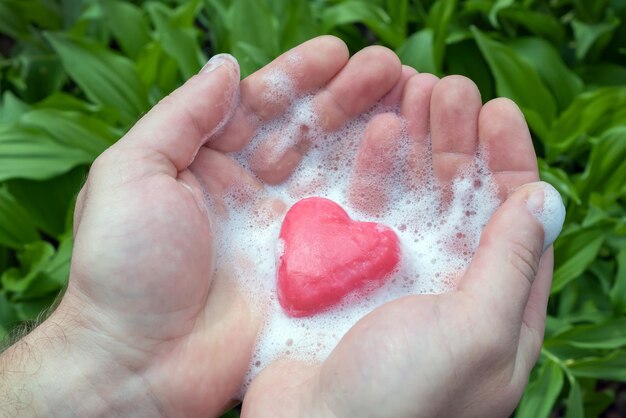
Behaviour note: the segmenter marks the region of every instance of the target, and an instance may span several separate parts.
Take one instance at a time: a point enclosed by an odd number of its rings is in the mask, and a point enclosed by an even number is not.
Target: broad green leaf
[[[626,346],[626,318],[614,318],[599,324],[583,325],[576,326],[550,339],[550,343],[561,343],[570,345],[575,347],[589,349],[617,349]]]
[[[387,0],[385,9],[391,18],[394,26],[397,28],[399,34],[404,38],[406,37],[407,25],[410,16],[409,9],[409,0]]]
[[[20,97],[28,102],[36,102],[59,90],[67,78],[64,70],[58,57],[51,53],[49,48],[45,48],[38,42],[23,42],[20,44],[21,52],[14,62],[14,66],[15,74],[8,73],[7,79],[13,83],[19,93]]]
[[[360,0],[348,0],[325,9],[322,16],[323,27],[323,31],[327,32],[339,26],[354,23],[363,23],[379,36],[384,42],[395,48],[399,46],[403,39],[402,35],[394,26],[391,18],[384,9],[373,3]]]
[[[610,292],[611,301],[618,314],[626,314],[626,246],[619,251],[616,257],[617,269],[614,285]]]
[[[147,43],[151,41],[149,25],[144,12],[142,9],[128,2],[117,0],[107,0],[100,2],[105,17],[105,21],[109,26],[113,35],[125,53],[132,58],[136,58]]]
[[[262,51],[268,56],[274,58],[279,54],[279,40],[278,23],[268,5],[266,0],[233,0],[229,10],[228,25],[230,31],[232,46],[234,47],[240,43],[248,44]]]
[[[38,241],[26,245],[23,250],[18,252],[17,256],[20,263],[20,267],[12,268],[7,270],[2,274],[1,279],[3,289],[13,295],[10,299],[21,298],[25,295],[34,295],[39,296],[50,292],[59,287],[55,284],[50,287],[43,277],[45,268],[55,253],[54,247],[50,243],[43,241]]]
[[[539,36],[548,40],[555,44],[560,44],[565,37],[565,31],[562,24],[557,17],[549,14],[531,10],[518,6],[512,6],[499,11],[499,19],[508,22],[513,22],[522,26],[534,35]]]
[[[263,51],[263,50],[245,42],[238,42],[233,49],[233,54],[237,59],[240,65],[241,76],[246,77],[265,65],[273,59]]]
[[[78,167],[65,174],[41,181],[19,179],[9,180],[7,184],[9,190],[26,211],[37,227],[52,237],[58,237],[69,227],[66,222],[67,214],[82,184],[85,180],[87,171],[85,167]]]
[[[31,24],[35,24],[44,29],[58,29],[61,25],[61,17],[58,5],[51,1],[33,0],[3,0],[0,4],[0,32],[17,39],[26,39],[30,38],[32,33],[29,29]]]
[[[285,17],[279,21],[280,26],[280,46],[281,50],[287,50],[316,36],[321,34],[321,28],[316,19],[310,19],[314,12],[311,3],[307,0],[292,0],[286,3]]]
[[[443,58],[445,54],[446,42],[448,36],[448,32],[450,24],[457,6],[457,0],[437,0],[433,5],[429,11],[427,23],[427,28],[430,28],[433,32],[433,51],[434,63],[438,74],[440,74],[442,70],[442,66]]]
[[[509,7],[514,4],[514,0],[496,0],[488,14],[489,21],[494,28],[499,28],[498,15],[500,11]]]
[[[542,83],[537,73],[530,63],[523,58],[515,51],[509,47],[488,37],[475,28],[471,29],[482,53],[493,72],[496,83],[496,90],[499,95],[510,98],[518,104],[524,113],[531,127],[540,138],[545,138],[556,113],[556,104],[550,93]]]
[[[30,106],[18,98],[10,91],[6,91],[2,97],[2,100],[0,104],[0,124],[10,124],[16,122],[22,114],[29,110]]]
[[[0,126],[0,181],[13,178],[38,179],[36,180],[46,179],[63,173],[78,165],[91,163],[94,158],[93,154],[81,149],[59,143],[41,130],[16,126]]]
[[[573,361],[568,364],[570,370],[575,376],[580,377],[626,382],[626,350],[618,350],[605,357],[597,357]]]
[[[28,128],[38,128],[45,132],[58,143],[74,149],[82,150],[94,159],[109,146],[115,142],[120,136],[121,132],[95,118],[77,112],[52,109],[38,109],[24,113],[20,119],[19,125]]]
[[[577,204],[581,204],[581,200],[574,184],[564,170],[554,167],[549,166],[544,160],[539,158],[538,162],[540,177],[542,180],[547,182],[554,186],[562,195],[567,197],[572,200]]]
[[[580,79],[575,73],[568,69],[556,50],[546,41],[540,38],[518,38],[508,44],[530,63],[536,70],[544,85],[549,89],[556,101],[557,107],[561,110],[566,108],[578,94],[582,91],[583,85]]]
[[[434,47],[433,33],[431,29],[424,29],[410,36],[403,45],[398,48],[397,53],[403,64],[411,66],[421,72],[432,73],[437,73],[435,62],[433,46]]]
[[[578,382],[574,379],[570,379],[570,388],[568,397],[566,401],[566,411],[565,418],[584,418],[583,399],[580,386]]]
[[[66,71],[81,88],[90,99],[97,103],[119,109],[124,123],[129,124],[135,121],[142,113],[148,109],[147,93],[137,74],[134,64],[127,58],[115,53],[92,40],[80,39],[57,33],[47,33],[46,38],[60,57]]]
[[[39,237],[34,224],[24,209],[9,192],[6,188],[0,188],[0,244],[13,248],[20,248],[27,244],[37,240]]]
[[[555,266],[551,293],[557,293],[567,284],[582,274],[589,265],[593,262],[605,239],[605,228],[601,227],[594,227],[592,228],[573,228],[562,234],[555,244],[554,248]]]
[[[623,86],[626,79],[626,66],[623,66],[612,63],[602,63],[595,65],[587,66],[581,70],[581,75],[585,83],[591,86]]]
[[[617,17],[609,22],[603,22],[595,24],[590,24],[575,20],[572,21],[572,26],[576,42],[576,56],[578,60],[583,60],[587,55],[593,46],[599,49],[603,48],[609,41],[614,30],[618,27],[620,22]]]
[[[68,229],[60,238],[59,245],[54,256],[50,260],[45,269],[45,274],[51,283],[55,283],[60,288],[66,285],[69,278],[70,270],[70,264],[73,246],[73,239],[72,230]]]
[[[495,90],[494,81],[491,75],[490,69],[473,39],[468,39],[463,41],[450,44],[447,47],[446,62],[447,72],[451,74],[460,74],[466,76],[476,83],[481,93],[483,101],[491,100],[495,95]]]
[[[180,85],[180,74],[179,67],[176,61],[166,53],[161,43],[157,42],[150,42],[142,52],[137,60],[137,71],[144,85],[151,86],[149,94],[151,105],[156,103]]]
[[[173,58],[177,62],[184,79],[188,79],[195,75],[206,61],[206,59],[203,55],[197,40],[197,30],[185,21],[189,20],[186,17],[188,13],[194,14],[198,8],[200,1],[196,0],[184,4],[177,9],[178,13],[170,9],[161,3],[151,2],[146,6],[148,11],[155,26],[158,39],[162,43],[164,51]]]
[[[516,411],[515,418],[548,418],[559,395],[562,389],[563,383],[563,373],[560,367],[552,361],[548,360],[543,365],[540,370],[536,380],[530,382]]]
[[[573,151],[575,147],[580,146],[580,141],[586,137],[601,135],[606,130],[618,125],[626,124],[626,86],[617,88],[605,88],[582,94],[575,98],[568,108],[554,121],[545,144],[547,148],[548,161],[553,162],[567,151]]]
[[[626,125],[622,125],[611,129],[605,132],[597,141],[593,146],[591,154],[584,173],[581,177],[578,188],[583,197],[590,195],[593,192],[601,193],[605,200],[612,199],[616,199],[626,193]],[[624,116],[626,116],[626,111],[624,111]]]

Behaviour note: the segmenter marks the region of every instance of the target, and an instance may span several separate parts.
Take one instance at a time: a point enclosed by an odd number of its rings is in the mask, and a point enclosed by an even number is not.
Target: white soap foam
[[[543,204],[540,209],[531,210],[536,219],[542,224],[544,231],[544,251],[554,242],[561,232],[566,213],[564,205],[560,194],[553,186],[548,183],[542,182],[544,195]]]
[[[297,145],[305,138],[311,144],[303,160],[289,179],[279,185],[267,186],[257,197],[242,199],[240,190],[232,190],[226,198],[228,217],[214,223],[219,236],[217,267],[234,268],[235,279],[253,304],[265,314],[265,323],[257,342],[250,368],[242,393],[259,371],[276,359],[286,357],[307,361],[319,361],[325,359],[344,334],[362,317],[380,305],[409,294],[429,294],[445,292],[455,288],[457,278],[467,266],[477,246],[482,229],[499,204],[495,182],[486,167],[484,155],[479,151],[473,164],[463,169],[449,191],[442,191],[434,178],[430,152],[423,156],[414,173],[407,170],[406,158],[414,147],[414,140],[403,130],[393,151],[395,157],[389,173],[379,177],[372,176],[372,185],[384,186],[392,203],[382,209],[352,204],[349,187],[358,146],[368,121],[378,114],[389,113],[401,119],[398,110],[379,106],[348,123],[343,129],[333,133],[322,132],[313,108],[313,94],[295,100],[282,117],[259,128],[250,145],[235,157],[244,167],[249,168],[256,151],[272,140],[271,152],[281,155],[286,148]],[[340,204],[353,220],[378,222],[394,229],[401,243],[402,253],[400,266],[383,286],[370,292],[366,297],[348,297],[337,307],[310,317],[294,318],[287,316],[279,305],[276,288],[276,265],[285,244],[278,239],[283,215],[267,209],[267,199],[284,202],[287,208],[301,199],[312,196],[326,197]],[[286,96],[292,95],[292,84],[282,72],[266,79],[270,90],[287,89]],[[452,196],[450,201],[443,203],[442,196]],[[421,178],[420,184],[413,184],[415,177]]]

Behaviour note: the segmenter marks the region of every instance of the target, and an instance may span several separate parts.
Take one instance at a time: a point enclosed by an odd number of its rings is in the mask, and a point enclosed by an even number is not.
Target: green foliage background
[[[529,418],[598,416],[614,402],[618,382],[626,382],[626,26],[626,0],[435,0],[189,0],[144,1],[98,0],[0,0],[0,286],[0,340],[19,323],[35,319],[54,299],[67,281],[72,243],[71,231],[73,202],[91,161],[125,132],[140,115],[201,68],[210,54],[231,51],[240,61],[244,77],[287,49],[318,34],[331,33],[345,40],[353,52],[374,43],[395,49],[404,62],[421,71],[444,75],[458,72],[476,81],[485,101],[497,96],[508,96],[520,105],[531,127],[543,179],[555,185],[564,197],[568,211],[565,228],[555,247],[556,266],[544,349],[516,415]]]

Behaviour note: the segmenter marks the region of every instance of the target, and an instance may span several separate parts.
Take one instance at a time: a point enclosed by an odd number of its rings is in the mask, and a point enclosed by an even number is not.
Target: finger
[[[395,106],[399,104],[402,98],[404,89],[406,84],[409,79],[418,73],[415,69],[409,66],[403,65],[401,70],[401,74],[396,84],[381,100],[381,104],[384,106]]]
[[[412,146],[407,157],[407,173],[406,177],[409,185],[419,185],[428,173],[426,169],[432,162],[429,137],[430,131],[430,107],[432,91],[439,79],[435,75],[423,73],[413,76],[406,83],[401,101],[401,114],[405,120],[407,133],[412,142]]]
[[[401,73],[401,65],[396,55],[390,50],[380,47],[370,47],[356,54],[333,80],[317,94],[313,101],[317,120],[321,129],[331,131],[338,129],[350,120],[372,107],[397,84]],[[285,180],[297,166],[310,144],[307,135],[310,129],[306,124],[296,127],[295,132],[287,135],[294,135],[286,145],[279,146],[285,133],[279,132],[261,145],[253,157],[253,166],[257,175],[264,181],[275,184]],[[279,139],[274,143],[273,138]]]
[[[461,169],[474,161],[478,143],[478,118],[482,103],[478,89],[470,79],[462,76],[450,76],[444,78],[437,83],[432,92],[431,109],[431,121],[430,125],[431,133],[434,175],[444,187],[448,187]]]
[[[314,97],[314,108],[318,117],[321,128],[327,131],[334,131],[342,127],[350,120],[373,106],[394,87],[400,78],[402,71],[402,66],[397,55],[387,48],[377,46],[372,46],[364,49],[354,55],[340,73]]]
[[[132,152],[146,157],[141,163],[141,168],[147,170],[139,175],[149,172],[165,172],[175,177],[177,171],[181,171],[190,165],[199,148],[215,130],[219,129],[231,114],[237,100],[239,77],[239,68],[235,59],[228,55],[222,54],[212,58],[202,71],[161,101],[130,130],[113,148],[122,152]]]
[[[209,148],[202,147],[199,151],[193,163],[190,167],[191,172],[194,174],[212,201],[207,203],[216,205],[221,211],[225,211],[224,197],[230,192],[235,192],[239,198],[244,200],[257,193],[262,189],[262,185],[247,171],[229,156]]]
[[[332,78],[346,65],[349,55],[346,45],[338,38],[331,36],[321,36],[300,45],[278,57],[274,61],[248,77],[241,82],[241,91],[240,104],[231,121],[220,135],[210,141],[211,148],[227,152],[239,151],[245,147],[255,133],[259,125],[267,122],[282,114],[296,97],[318,90]]]
[[[486,103],[480,112],[479,119],[479,135],[481,148],[486,150],[488,167],[493,174],[499,190],[501,200],[505,200],[510,193],[521,185],[539,180],[537,163],[531,137],[523,115],[515,103],[508,99],[498,98]]]
[[[398,149],[402,126],[400,119],[394,113],[384,113],[374,117],[367,126],[361,140],[350,183],[350,200],[354,206],[363,211],[374,214],[378,213],[387,206],[390,174],[398,157]]]
[[[494,214],[483,231],[478,248],[471,263],[461,281],[459,289],[470,293],[484,304],[485,312],[496,320],[501,332],[520,331],[530,292],[538,272],[540,259],[546,247],[552,243],[560,231],[564,220],[565,212],[561,198],[557,191],[547,183],[539,182],[524,186],[512,194]]]
[[[519,350],[520,366],[527,374],[537,361],[542,345],[545,328],[546,318],[546,313],[552,281],[553,261],[553,251],[550,247],[543,256],[539,265],[539,270],[536,278],[531,288],[528,302],[524,311],[520,337]]]

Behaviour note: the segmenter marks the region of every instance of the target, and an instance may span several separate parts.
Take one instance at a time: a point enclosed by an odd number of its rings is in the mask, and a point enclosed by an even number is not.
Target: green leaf
[[[5,291],[21,296],[28,293],[40,295],[42,291],[44,295],[59,286],[52,287],[46,286],[45,280],[41,280],[41,276],[46,266],[54,254],[54,248],[50,243],[43,241],[38,241],[33,243],[25,245],[24,249],[18,252],[17,255],[21,267],[8,269],[2,274],[1,279],[2,284]]]
[[[610,294],[612,304],[617,313],[622,314],[626,314],[626,247],[623,247],[616,256],[617,267],[617,271],[614,284]]]
[[[613,32],[619,25],[620,21],[617,17],[608,22],[603,22],[595,24],[589,24],[576,20],[572,20],[572,26],[576,43],[576,58],[579,60],[583,60],[595,44],[596,49],[601,49],[609,42]]]
[[[442,71],[442,65],[446,47],[446,42],[448,35],[449,26],[454,14],[454,12],[457,7],[457,0],[437,0],[430,9],[426,27],[431,29],[433,32],[433,54],[435,67],[439,75]]]
[[[119,109],[124,123],[129,124],[135,121],[142,113],[148,109],[147,93],[137,74],[134,64],[127,58],[115,53],[92,40],[81,39],[58,33],[47,33],[46,37],[61,59],[65,69],[70,76],[84,91],[89,98],[97,103]]]
[[[556,104],[550,93],[542,83],[535,69],[515,51],[502,43],[492,40],[473,27],[472,31],[479,47],[493,73],[496,83],[496,91],[501,96],[507,97],[515,101],[524,113],[531,127],[540,138],[547,136],[548,128],[551,124],[556,114]]]
[[[329,7],[324,10],[322,15],[323,31],[327,32],[339,26],[354,23],[362,23],[366,25],[382,39],[386,43],[395,48],[401,44],[403,38],[394,25],[391,18],[384,9],[373,3],[359,0],[348,0]]]
[[[605,201],[611,199],[616,199],[626,193],[626,126],[619,126],[606,131],[593,146],[590,158],[587,164],[585,172],[581,176],[578,189],[583,197],[589,196],[593,192],[601,193]]]
[[[30,106],[22,101],[18,98],[10,91],[6,91],[2,97],[2,100],[0,106],[0,124],[10,124],[16,122],[22,114],[29,110]]]
[[[311,3],[307,0],[291,0],[286,3],[285,17],[279,20],[280,27],[280,48],[284,51],[296,46],[318,35],[322,34],[321,28],[316,19],[311,18],[314,14]]]
[[[28,128],[40,129],[45,132],[58,143],[65,145],[69,148],[79,149],[83,151],[94,159],[121,136],[121,132],[97,119],[77,112],[52,109],[38,109],[24,113],[20,119],[19,125]]]
[[[0,188],[0,244],[13,248],[20,248],[29,243],[38,240],[39,236],[32,221],[29,217],[27,212],[19,204],[6,188]]]
[[[562,156],[565,151],[575,151],[580,144],[581,138],[600,135],[606,130],[618,125],[626,124],[626,86],[617,88],[605,88],[579,95],[563,113],[555,121],[545,142],[547,149],[548,162],[551,162]]]
[[[130,3],[118,0],[107,0],[100,2],[103,12],[105,21],[122,49],[129,57],[136,58],[147,43],[151,41],[149,25],[144,12],[142,9]]]
[[[581,204],[581,200],[574,184],[565,171],[557,167],[550,167],[544,160],[539,158],[538,162],[540,177],[542,180],[547,182],[554,186],[559,191],[562,196],[566,196],[577,204]]]
[[[626,318],[614,318],[599,324],[583,325],[576,326],[550,339],[548,343],[561,343],[570,345],[578,348],[591,349],[617,349],[626,346]]]
[[[500,11],[509,7],[514,4],[514,0],[496,0],[489,12],[488,17],[489,21],[494,28],[499,28],[498,15]]]
[[[597,357],[586,359],[573,361],[568,364],[570,370],[575,376],[580,377],[626,382],[626,350],[618,350],[605,357]]]
[[[565,109],[582,90],[583,86],[582,82],[578,76],[573,72],[569,70],[557,52],[550,43],[540,38],[518,38],[509,44],[512,48],[533,65],[545,86],[549,89],[556,101],[558,109]]]
[[[584,418],[584,413],[582,395],[580,386],[578,382],[574,379],[570,379],[570,388],[568,397],[566,401],[566,411],[565,418]]]
[[[12,178],[45,179],[64,173],[76,166],[90,163],[93,159],[93,154],[80,149],[69,147],[68,145],[59,143],[41,130],[17,126],[0,126],[0,181]]]
[[[199,1],[195,0],[184,4],[175,11],[171,10],[163,4],[154,2],[148,3],[147,9],[155,26],[158,37],[163,46],[163,50],[177,62],[184,79],[188,79],[195,75],[206,61],[200,48],[197,38],[197,31],[186,18],[181,18],[181,16],[194,15],[198,9]]]
[[[433,33],[431,29],[424,29],[412,35],[398,48],[397,53],[403,64],[411,66],[421,72],[432,73],[437,73],[434,55],[434,47]]]
[[[263,50],[245,42],[238,42],[233,49],[233,54],[237,59],[240,65],[241,75],[242,77],[246,77],[265,65],[270,62],[272,58],[263,51]]]
[[[254,1],[246,0],[233,0],[229,11],[228,26],[230,30],[231,40],[233,47],[239,43],[243,43],[251,45],[261,50],[268,56],[274,58],[279,54],[279,42],[278,23],[268,5],[266,0],[258,0]]]
[[[540,369],[536,380],[530,382],[517,409],[515,418],[548,418],[563,387],[563,373],[560,367],[552,361],[546,361]]]
[[[65,174],[43,181],[16,179],[8,181],[7,185],[10,192],[28,213],[33,222],[42,230],[52,237],[58,237],[70,226],[66,224],[67,214],[80,188],[86,177],[87,171],[86,167],[78,167]]]
[[[581,70],[581,75],[585,83],[591,86],[622,86],[626,77],[626,67],[612,63],[603,63],[595,65],[587,66]]]
[[[554,44],[560,44],[565,37],[565,31],[561,22],[553,15],[537,11],[530,10],[519,6],[512,6],[500,11],[498,15],[500,20],[507,22],[513,22],[522,26],[533,34],[549,40]]]
[[[566,285],[581,275],[586,269],[595,259],[605,239],[605,235],[606,231],[604,227],[597,227],[587,228],[573,227],[563,233],[555,243],[554,250],[555,264],[555,268],[551,293],[557,293]]]
[[[483,101],[487,101],[494,97],[495,93],[494,81],[491,75],[490,69],[473,39],[468,39],[460,42],[453,43],[447,46],[446,65],[447,63],[447,73],[464,75],[474,81],[480,90]]]

